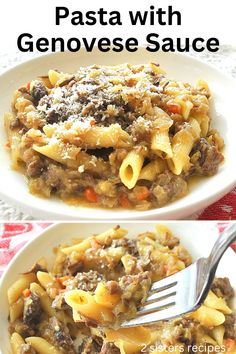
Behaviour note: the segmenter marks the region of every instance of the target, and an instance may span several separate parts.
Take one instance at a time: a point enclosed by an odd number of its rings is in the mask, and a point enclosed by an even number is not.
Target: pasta
[[[14,283],[12,285],[8,290],[8,300],[10,305],[11,305],[17,301],[20,297],[22,293],[25,289],[29,287],[30,283],[34,281],[35,279],[35,275],[33,274],[27,274],[23,275]]]
[[[182,197],[188,193],[188,182],[192,176],[210,176],[216,174],[220,165],[224,158],[221,151],[224,143],[218,132],[211,129],[211,121],[209,111],[210,93],[207,83],[199,79],[195,86],[168,78],[158,64],[151,63],[140,65],[125,64],[112,66],[95,65],[81,68],[72,74],[49,70],[48,75],[40,77],[22,86],[14,93],[12,105],[14,111],[5,114],[4,118],[8,139],[7,146],[11,153],[12,167],[25,174],[28,178],[30,193],[49,198],[54,195],[69,203],[91,205],[109,208],[124,208],[144,210],[161,207],[178,198]]]
[[[151,148],[155,153],[161,157],[168,158],[172,158],[173,154],[168,130],[164,130],[162,131],[153,133],[151,140]]]
[[[63,353],[59,350],[58,350],[48,342],[44,339],[40,337],[29,337],[27,338],[26,339],[26,343],[30,345],[33,349],[35,349],[37,353],[42,354],[59,354]]]
[[[21,354],[21,350],[22,346],[25,343],[23,338],[17,333],[16,332],[11,335],[11,339],[10,340],[13,353],[14,354]]]
[[[141,169],[141,171],[138,179],[140,180],[145,179],[143,180],[153,181],[158,174],[162,173],[165,169],[166,165],[164,160],[160,159],[156,159],[156,160],[149,163]]]
[[[144,156],[136,151],[130,151],[123,161],[120,168],[120,178],[122,182],[128,189],[132,189],[136,184],[140,174],[143,164],[144,160]]]
[[[216,352],[217,345],[223,352],[234,353],[236,346],[235,317],[230,305],[233,290],[227,278],[216,278],[204,303],[195,311],[179,318],[160,322],[147,327],[121,328],[122,321],[135,317],[138,308],[145,300],[153,281],[160,279],[179,271],[191,264],[191,257],[188,252],[166,226],[157,224],[155,230],[142,233],[133,238],[129,238],[128,231],[116,226],[96,235],[77,240],[73,245],[65,244],[57,246],[53,267],[47,268],[45,260],[38,261],[28,272],[24,274],[9,288],[8,295],[10,317],[9,322],[10,341],[13,354],[109,354],[174,353],[178,354],[191,352],[191,348],[198,346],[202,353]]]

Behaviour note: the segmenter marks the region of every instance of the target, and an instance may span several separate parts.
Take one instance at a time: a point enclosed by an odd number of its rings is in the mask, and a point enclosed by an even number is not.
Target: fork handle
[[[213,247],[208,259],[209,270],[212,272],[215,272],[219,262],[221,258],[226,250],[230,245],[230,244],[236,240],[236,221],[229,226],[223,232],[218,238]]]

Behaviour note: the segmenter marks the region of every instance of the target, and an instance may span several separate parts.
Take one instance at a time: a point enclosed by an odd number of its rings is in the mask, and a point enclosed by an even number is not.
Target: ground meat
[[[126,238],[120,238],[122,239],[113,240],[112,243],[111,247],[124,247],[128,253],[134,256],[138,256],[139,252],[138,254],[137,242],[138,241]]]
[[[72,182],[68,180],[68,174],[67,176],[67,181],[66,179],[66,174],[62,167],[55,164],[49,164],[48,168],[45,170],[42,176],[46,182],[47,186],[49,186],[52,188],[58,188],[58,187],[63,185],[63,181],[66,181],[68,185]]]
[[[99,281],[100,283],[103,279],[104,281],[104,276],[96,271],[90,270],[91,271],[87,272],[78,273],[73,280],[69,281],[67,286],[67,290],[76,289],[76,288],[79,289],[86,291],[94,291],[96,288]]]
[[[172,249],[177,246],[179,245],[180,241],[178,238],[172,235],[168,232],[167,231],[164,235],[160,235],[159,240],[161,244],[170,248],[171,249]]]
[[[151,284],[151,280],[150,273],[147,271],[145,272],[133,275],[127,275],[120,278],[119,284],[122,290],[122,298],[125,302],[126,303],[131,299],[135,301],[136,302],[141,302],[145,301],[145,299],[150,288]]]
[[[97,194],[112,198],[116,198],[117,194],[116,187],[113,183],[107,180],[105,181],[99,181],[95,187],[95,191]]]
[[[84,121],[87,116],[93,116],[97,126],[101,125],[106,126],[116,123],[120,124],[123,130],[131,124],[129,108],[125,101],[122,98],[119,93],[116,94],[103,90],[104,84],[96,83],[96,79],[90,79],[85,81],[80,79],[79,82],[76,82],[72,85],[68,85],[65,90],[64,86],[59,91],[61,96],[59,105],[54,103],[54,97],[53,93],[47,96],[44,96],[39,105],[43,108],[46,104],[46,109],[41,110],[41,112],[49,123],[56,123],[67,120],[70,116],[76,116],[77,120]],[[77,94],[77,100],[72,99],[68,110],[68,100],[76,94]],[[87,94],[85,91],[89,88]]]
[[[109,281],[106,283],[106,287],[111,295],[115,294],[119,294],[121,293],[121,289],[118,283],[118,282],[111,280],[113,281]]]
[[[51,317],[48,321],[43,322],[40,327],[40,332],[42,337],[44,338],[59,349],[62,353],[71,354],[76,354],[73,341],[70,335],[69,330],[66,325],[62,323],[55,317]]]
[[[192,263],[192,259],[188,252],[182,245],[177,245],[179,246],[175,246],[173,249],[174,254],[178,257],[178,259],[184,262],[186,266],[188,266]]]
[[[225,315],[225,320],[224,324],[225,328],[225,335],[224,333],[225,338],[229,338],[236,339],[236,316],[233,314],[229,314],[231,315]]]
[[[100,354],[120,354],[120,349],[116,347],[114,343],[113,343],[107,342],[109,343],[104,343],[101,349],[101,350]]]
[[[212,290],[218,297],[222,297],[228,300],[234,296],[234,291],[230,283],[228,278],[215,278],[215,279],[212,285]]]
[[[63,121],[63,119],[60,114],[61,113],[56,112],[54,109],[52,110],[49,112],[48,111],[47,118],[47,123],[51,124],[56,123],[60,122],[58,121]],[[64,120],[68,119],[67,118],[66,115]]]
[[[183,344],[190,345],[194,343],[196,339],[196,323],[195,323],[191,320],[186,319],[182,319],[180,320],[174,320],[172,324],[173,324],[173,326],[172,331],[171,329],[173,343],[171,344],[176,344],[176,342],[185,343]]]
[[[187,182],[181,176],[177,176],[166,170],[164,173],[158,175],[158,176],[154,184],[153,183],[152,191],[158,205],[159,206],[161,206],[179,197],[184,196],[187,192]]]
[[[77,354],[98,354],[101,352],[102,344],[102,339],[98,337],[86,337],[80,346],[77,351]]]
[[[41,162],[40,158],[39,158],[35,160],[30,162],[27,167],[27,175],[30,177],[36,177],[40,176],[43,170],[43,162]]]
[[[191,161],[193,165],[190,172],[196,175],[203,175],[210,176],[216,174],[217,171],[220,163],[224,160],[223,155],[217,150],[216,146],[209,144],[207,140],[205,138],[201,138],[199,142],[195,144],[190,155],[192,156]]]
[[[76,262],[74,263],[70,261],[70,258],[68,258],[65,263],[64,266],[64,275],[71,275],[75,276],[77,273],[82,271],[84,266],[84,263],[82,261]]]
[[[20,354],[36,354],[36,351],[32,348],[30,344],[23,344],[20,346],[19,353]]]
[[[41,315],[42,311],[41,307],[40,298],[36,293],[31,292],[30,296],[27,297],[24,301],[23,321],[26,325],[34,327],[32,326],[34,326],[40,322]]]
[[[48,93],[47,89],[41,81],[35,81],[34,80],[33,85],[30,91],[30,92],[32,96],[34,105],[37,106],[41,98],[42,98],[47,95],[48,95]]]
[[[65,301],[64,295],[63,293],[59,293],[55,298],[52,303],[52,307],[60,310],[66,310],[70,309],[70,307]]]
[[[37,177],[41,175],[44,170],[44,163],[40,156],[36,153],[32,152],[31,156],[28,156],[29,158],[28,160],[26,153],[26,167],[27,175],[30,177]]]
[[[11,119],[10,125],[10,129],[13,130],[17,128],[23,127],[22,126],[22,124],[18,118],[19,117],[15,117],[12,121]]]
[[[28,338],[26,337],[34,336],[35,334],[35,330],[33,328],[22,322],[23,321],[19,319],[10,324],[9,329],[9,333],[11,334],[15,332],[19,333],[23,338]]]
[[[150,141],[151,129],[151,121],[149,121],[143,118],[144,117],[140,117],[135,121],[134,121],[132,125],[129,128],[129,130],[133,139],[135,142],[139,142],[143,141],[145,142]]]

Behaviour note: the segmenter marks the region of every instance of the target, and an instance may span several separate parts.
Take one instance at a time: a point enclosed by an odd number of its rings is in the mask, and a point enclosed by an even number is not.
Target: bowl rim
[[[61,223],[57,223],[57,222],[50,225],[43,229],[36,230],[35,233],[36,235],[31,240],[27,241],[13,257],[7,265],[1,277],[0,278],[0,291],[4,283],[8,273],[10,269],[14,264],[18,258],[20,258],[22,254],[29,246],[40,238],[44,236],[43,235],[49,231],[54,229],[55,228]]]
[[[179,219],[190,215],[208,206],[221,198],[236,186],[236,175],[233,173],[228,173],[229,169],[221,173],[225,176],[221,189],[217,191],[210,189],[208,194],[206,193],[196,200],[189,199],[187,204],[181,206],[170,203],[159,208],[155,208],[143,211],[136,210],[120,209],[119,208],[113,209],[99,208],[101,207],[92,208],[88,206],[84,207],[84,205],[72,206],[64,202],[65,206],[66,212],[58,209],[54,211],[50,207],[50,198],[45,200],[45,209],[43,205],[37,206],[36,199],[41,197],[33,196],[36,203],[25,202],[16,196],[12,196],[8,194],[6,189],[0,187],[0,195],[3,200],[9,202],[19,210],[24,212],[37,219],[40,214],[40,219],[47,220],[90,220],[91,218],[89,211],[94,211],[92,220],[111,220],[115,219],[124,220],[131,220],[152,218],[165,219]],[[159,51],[160,55],[170,55],[174,57],[187,58],[190,62],[202,65],[207,69],[212,70],[221,74],[234,85],[236,90],[236,80],[227,73],[221,71],[215,66],[189,54],[175,52],[167,53]],[[53,56],[68,55],[76,55],[66,50],[64,53],[60,52],[41,54],[33,58],[26,60],[7,70],[0,74],[0,83],[7,76],[17,70],[19,70],[32,62],[39,62]],[[80,53],[87,53],[82,46]],[[143,50],[145,45],[140,45],[139,49]],[[103,213],[96,215],[96,209]],[[0,128],[4,132],[3,124]],[[98,51],[97,46],[93,51]],[[84,213],[80,217],[80,211]],[[184,197],[178,199],[182,201]],[[61,202],[60,197],[57,202]],[[12,173],[18,173],[16,170]],[[187,195],[191,194],[191,190]],[[76,213],[72,212],[76,209]],[[139,55],[137,50],[136,55]],[[57,198],[52,199],[57,200]],[[10,156],[9,163],[10,165]]]
[[[24,244],[16,254],[15,254],[6,267],[0,279],[0,290],[7,277],[7,273],[14,264],[18,258],[20,258],[22,254],[28,247],[35,243],[46,234],[58,228],[62,223],[63,225],[70,224],[82,225],[84,224],[88,226],[88,221],[71,222],[71,221],[58,221],[47,226],[43,229],[35,230],[35,236]],[[196,223],[201,223],[207,225],[212,225],[212,233],[216,231],[220,234],[219,230],[217,227],[217,222],[212,220],[203,221],[189,220],[156,220],[158,221],[152,220],[147,221],[143,220],[133,221],[122,220],[118,222],[120,223],[122,228],[122,224],[127,224],[131,225],[135,224],[143,224],[147,225],[147,228],[154,225],[158,224],[169,225],[166,227],[171,228],[171,224],[179,224],[183,223],[186,225],[190,225]],[[103,224],[104,221],[97,222],[99,221],[92,221],[89,223],[91,227],[97,224]],[[114,221],[106,220],[104,224],[109,224],[112,226],[114,226],[116,222]],[[233,253],[236,257],[236,252],[230,247],[227,248]],[[176,236],[181,239],[181,234]],[[231,224],[228,221],[227,224]],[[56,243],[56,237],[54,242]],[[73,237],[69,236],[71,239]],[[57,244],[54,246],[56,248]]]

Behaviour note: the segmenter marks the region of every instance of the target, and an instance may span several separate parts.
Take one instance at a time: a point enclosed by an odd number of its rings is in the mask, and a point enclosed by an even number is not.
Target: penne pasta
[[[10,341],[13,354],[21,354],[22,352],[22,350],[21,349],[23,344],[25,344],[25,342],[24,340],[18,333],[14,332],[11,336]]]
[[[206,137],[207,135],[208,134],[210,121],[208,115],[206,114],[202,114],[196,113],[192,115],[191,116],[191,117],[197,120],[200,126],[201,130],[201,135],[202,137]]]
[[[50,158],[51,159],[69,167],[76,168],[77,168],[82,164],[80,158],[80,153],[81,149],[73,146],[68,146],[65,144],[61,144],[59,140],[54,142],[43,146],[38,146],[35,144],[33,145],[33,149],[39,153]]]
[[[185,120],[188,120],[190,113],[193,107],[193,103],[192,102],[188,100],[189,101],[182,101],[181,104],[182,110],[182,114]]]
[[[123,229],[118,226],[117,226],[97,235],[96,236],[96,240],[97,240],[102,244],[108,246],[110,245],[113,239],[119,239],[127,235],[127,230]]]
[[[219,326],[225,322],[225,317],[223,313],[215,309],[210,308],[204,305],[203,305],[191,315],[191,317],[196,319],[203,325],[207,327]]]
[[[105,307],[111,309],[122,300],[119,294],[110,294],[109,290],[106,288],[105,284],[101,283],[99,283],[96,288],[94,296],[94,299],[96,303]]]
[[[162,131],[157,131],[152,134],[151,145],[151,149],[159,156],[167,159],[172,158],[173,154],[171,146],[170,139],[169,135],[168,130],[160,130]]]
[[[131,354],[139,352],[146,345],[150,344],[151,340],[151,331],[146,327],[144,327],[140,326],[142,327],[129,328],[121,329],[114,331],[116,330],[108,330],[106,331],[106,335],[107,341],[114,341],[117,345],[124,353]]]
[[[65,142],[79,147],[94,149],[99,148],[107,148],[111,147],[118,148],[127,147],[131,146],[131,140],[129,135],[121,128],[119,124],[113,124],[108,127],[103,127],[89,126],[84,128],[79,124],[75,123],[67,129],[65,127],[58,129],[55,126],[54,136],[61,139]]]
[[[47,341],[44,339],[40,337],[29,337],[25,339],[26,343],[30,344],[31,345],[33,349],[35,349],[38,354],[63,354],[62,351],[59,350],[52,345]]]
[[[61,251],[66,254],[71,254],[69,253],[75,252],[82,253],[91,246],[91,242],[95,239],[102,245],[110,245],[113,239],[117,239],[121,238],[127,234],[127,231],[119,227],[115,227],[93,237],[88,238],[74,245],[67,247],[65,247],[61,248]]]
[[[211,308],[216,309],[221,311],[225,314],[231,314],[232,312],[232,310],[227,306],[226,301],[222,298],[217,297],[212,291],[209,291],[208,295],[204,303],[207,306]]]
[[[20,317],[22,316],[24,307],[24,302],[22,297],[20,297],[16,302],[12,303],[9,307],[10,322],[12,323]]]
[[[14,131],[10,129],[10,126],[13,119],[13,115],[10,113],[5,113],[4,116],[4,121],[5,129],[6,129],[9,141],[11,154],[12,168],[14,169],[18,169],[19,162],[22,160],[22,155],[19,147],[20,145],[21,140],[21,136],[18,131],[19,130],[14,130]]]
[[[58,72],[54,70],[49,70],[48,75],[50,82],[54,87],[59,80],[60,80],[61,74]]]
[[[163,160],[158,158],[158,159],[155,160],[149,163],[141,169],[138,180],[143,180],[154,181],[156,176],[163,172],[167,167],[166,162]]]
[[[17,302],[17,301],[22,295],[23,290],[29,288],[31,282],[33,282],[37,279],[36,278],[35,274],[31,273],[29,274],[25,274],[20,276],[20,278],[13,283],[8,290],[7,297],[8,295],[8,301],[10,305]]]
[[[69,254],[73,252],[82,253],[88,248],[89,248],[91,244],[91,239],[93,238],[90,238],[86,239],[77,244],[67,247],[65,247],[61,248],[61,251],[66,254]]]
[[[225,331],[225,327],[223,325],[219,325],[221,326],[218,326],[212,329],[212,335],[215,340],[216,341],[218,345],[222,346],[223,344]]]
[[[143,164],[144,160],[144,156],[143,155],[133,150],[128,153],[128,154],[123,161],[120,167],[119,173],[122,183],[129,189],[133,188],[136,184],[138,180]]]
[[[193,146],[194,141],[193,137],[188,130],[182,130],[177,133],[174,135],[172,143],[173,157],[167,161],[167,163],[170,169],[174,174],[179,175],[180,175],[183,170],[185,167],[189,162],[189,154]]]
[[[56,293],[60,290],[60,286],[56,281],[54,277],[49,273],[45,272],[39,271],[37,273],[37,278],[40,283],[45,289],[49,288],[54,289]]]
[[[102,323],[111,322],[113,318],[113,315],[111,311],[106,307],[101,305],[96,302],[94,296],[82,290],[74,290],[66,292],[65,296],[65,300],[68,305],[73,309],[73,311],[77,312],[81,315],[93,320],[97,321],[98,323]]]
[[[50,298],[46,292],[39,284],[35,283],[31,283],[30,288],[31,291],[36,294],[40,297],[40,300],[41,306],[44,312],[49,316],[55,316],[56,314],[56,312],[54,308],[52,308],[52,302]]]

